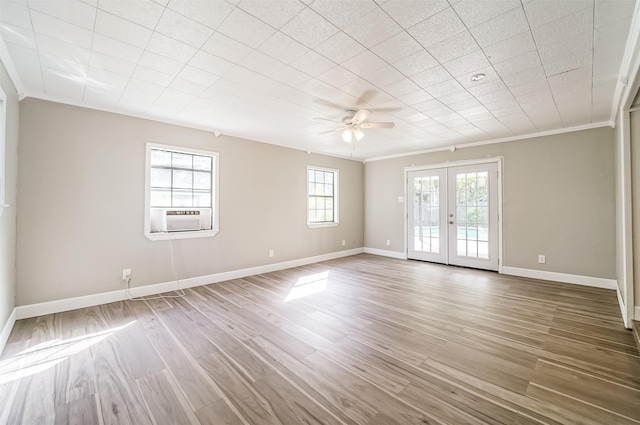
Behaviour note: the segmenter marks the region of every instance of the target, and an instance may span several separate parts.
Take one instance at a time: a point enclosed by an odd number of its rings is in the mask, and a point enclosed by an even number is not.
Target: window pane
[[[308,170],[308,181],[310,182],[314,182],[315,180],[315,172],[312,170]]]
[[[324,184],[324,195],[327,196],[332,196],[333,194],[333,185],[329,184]]]
[[[193,194],[193,205],[199,207],[210,207],[211,205],[211,196],[210,192],[202,193],[197,192]]]
[[[193,156],[193,168],[199,170],[211,171],[212,169],[212,159],[211,157],[201,156]]]
[[[171,153],[165,151],[153,149],[151,151],[151,158],[150,158],[152,166],[164,166],[168,167],[171,166]]]
[[[333,209],[327,209],[325,215],[325,220],[328,221],[334,221],[334,218]]]
[[[166,207],[171,206],[171,194],[170,190],[159,190],[151,189],[150,194],[150,207]]]
[[[190,189],[193,187],[193,171],[173,170],[173,188]]]
[[[171,188],[171,170],[167,169],[159,168],[151,168],[150,173],[151,187],[158,187]]]
[[[173,167],[182,168],[187,168],[191,169],[193,167],[192,162],[192,160],[193,156],[188,154],[176,153],[174,152],[172,155],[172,165]]]
[[[324,173],[321,171],[316,171],[315,181],[319,183],[324,183]]]
[[[328,183],[333,184],[333,172],[329,172],[325,173],[325,183]]]
[[[308,213],[308,221],[311,222],[315,222],[317,221],[316,216],[316,211],[314,210],[310,210]]]
[[[172,207],[193,207],[193,196],[192,192],[188,191],[189,192],[174,191],[172,195]]]
[[[193,175],[194,180],[193,181],[193,185],[194,189],[211,189],[211,174],[204,172],[194,172]]]

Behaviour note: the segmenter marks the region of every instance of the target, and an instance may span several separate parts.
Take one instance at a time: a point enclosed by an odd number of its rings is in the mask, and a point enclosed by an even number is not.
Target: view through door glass
[[[408,182],[409,186],[408,194],[413,204],[408,212],[409,227],[409,258],[438,262],[443,262],[446,258],[446,228],[443,224],[445,220],[446,206],[444,201],[446,197],[446,169],[424,170],[408,173]]]
[[[492,270],[498,270],[498,240],[497,163],[482,164],[435,169],[408,171],[407,192],[409,203],[407,217],[407,258]]]

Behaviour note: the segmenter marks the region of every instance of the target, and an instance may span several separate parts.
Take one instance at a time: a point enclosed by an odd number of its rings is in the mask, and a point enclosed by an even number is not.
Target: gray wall
[[[4,68],[0,63],[0,85],[7,97],[7,118],[5,135],[6,139],[5,162],[6,175],[5,187],[6,193],[5,202],[11,206],[5,209],[0,220],[0,330],[4,326],[15,305],[16,283],[16,188],[18,160],[17,156],[19,111],[18,98],[15,89]]]
[[[403,167],[498,156],[503,156],[503,236],[504,266],[616,279],[615,242],[614,133],[609,127],[583,131],[461,149],[453,153],[449,151],[368,162],[365,167],[365,247],[404,252],[404,236],[403,205],[397,201],[404,194]],[[546,254],[546,264],[537,264],[537,254]],[[391,240],[391,246],[385,246],[385,240]]]
[[[333,158],[246,140],[223,136],[216,138],[212,133],[140,119],[27,98],[20,103],[19,189],[20,193],[17,256],[18,281],[17,305],[22,305],[122,289],[122,268],[132,268],[133,286],[172,281],[168,241],[150,241],[143,236],[145,144],[148,141],[220,152],[220,231],[215,237],[173,241],[178,278],[187,278],[319,255],[363,246],[363,163]],[[337,227],[310,229],[306,226],[306,165],[314,165],[340,169],[340,223]],[[275,249],[275,258],[268,258],[268,249]],[[340,246],[343,239],[347,241],[346,247]]]

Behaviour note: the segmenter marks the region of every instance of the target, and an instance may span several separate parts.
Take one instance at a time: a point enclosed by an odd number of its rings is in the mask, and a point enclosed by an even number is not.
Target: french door
[[[407,226],[408,258],[489,270],[498,270],[499,243],[498,222],[498,167],[496,162],[478,164],[409,171],[407,184],[408,218]]]

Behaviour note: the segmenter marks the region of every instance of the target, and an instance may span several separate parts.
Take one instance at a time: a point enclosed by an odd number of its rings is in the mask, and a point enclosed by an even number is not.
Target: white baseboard
[[[184,279],[180,279],[180,283],[173,281],[130,288],[129,292],[131,297],[149,296],[171,291],[214,283],[260,274],[276,271],[339,258],[360,254],[364,252],[363,247],[310,257],[226,272]],[[93,306],[123,300],[127,298],[126,290],[113,291],[47,302],[14,307],[16,320]]]
[[[4,325],[0,334],[0,354],[2,354],[14,325],[16,320],[16,308],[14,308],[8,318]]]
[[[532,278],[581,285],[601,288],[606,289],[618,289],[617,281],[613,279],[599,278],[587,276],[569,274],[520,268],[505,266],[503,266],[502,273],[504,274]]]
[[[616,292],[619,305],[625,328],[630,329],[631,329],[631,325],[630,320],[627,316],[626,307],[621,293],[619,287],[616,287]]]
[[[407,259],[407,257],[405,253],[393,251],[385,250],[378,249],[365,247],[363,252],[366,253],[382,256],[394,258],[399,259]]]

